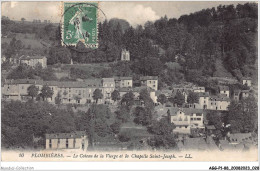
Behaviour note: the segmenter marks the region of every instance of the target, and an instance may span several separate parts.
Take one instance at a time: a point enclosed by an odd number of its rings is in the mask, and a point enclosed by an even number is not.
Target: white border
[[[9,167],[13,170],[25,170],[21,167],[32,167],[36,170],[208,170],[210,166],[259,166],[259,161],[257,162],[1,162],[1,167]],[[259,28],[258,31],[258,42],[260,37],[259,34]],[[208,1],[206,0],[193,0],[196,1]],[[258,15],[259,17],[259,3],[258,4]],[[258,78],[258,85],[260,85],[260,81]],[[258,92],[258,99],[260,99],[260,96]],[[248,0],[254,2],[259,2],[257,1]],[[259,56],[259,48],[258,49],[258,58]],[[260,113],[259,107],[257,112]],[[258,59],[258,67],[260,63]],[[258,121],[258,129],[260,125]],[[184,1],[191,1],[189,0],[181,0]],[[260,73],[258,69],[258,76]],[[25,1],[31,1],[29,0],[22,0]],[[258,160],[259,158],[259,152],[258,153]],[[258,24],[260,19],[258,18]],[[112,0],[115,1],[120,1],[118,0]],[[223,0],[217,0],[220,1],[225,1]],[[40,0],[33,0],[38,1]],[[138,0],[131,0],[136,1]],[[164,0],[157,0],[162,1]],[[239,1],[243,0],[236,0]],[[11,1],[7,0],[5,1]],[[17,0],[15,1],[21,1]],[[228,1],[234,1],[230,0]],[[259,116],[258,119],[259,122]],[[258,135],[259,138],[259,132]],[[177,0],[172,0],[175,1]],[[0,103],[1,105],[1,100]],[[259,46],[259,42],[258,45]],[[259,147],[258,150],[259,151]]]

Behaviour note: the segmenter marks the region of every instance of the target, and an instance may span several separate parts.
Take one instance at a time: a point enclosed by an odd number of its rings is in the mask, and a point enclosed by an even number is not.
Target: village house
[[[155,90],[156,92],[158,89],[158,76],[142,76],[141,78],[140,76],[141,86],[144,86],[149,87]]]
[[[128,87],[133,87],[133,81],[132,77],[117,77],[113,78],[115,79],[115,88],[120,88],[127,87],[130,88]]]
[[[242,100],[243,99],[244,99],[249,97],[250,91],[248,90],[241,90],[241,96],[240,94]]]
[[[177,143],[179,150],[189,150],[196,151],[194,150],[203,151],[212,151],[219,150],[217,146],[212,137],[209,136],[205,138],[203,137],[199,137],[193,138],[185,137]]]
[[[42,88],[43,82],[42,80],[24,79],[19,79],[15,80],[5,80],[5,82],[2,88],[2,98],[6,100],[19,100],[23,101],[29,99],[27,90],[29,86],[34,85],[40,89]]]
[[[219,94],[226,95],[228,97],[230,97],[229,87],[227,86],[219,86]]]
[[[147,89],[151,99],[152,99],[154,104],[155,104],[159,103],[157,101],[157,96],[155,94],[155,90],[152,89],[148,87],[144,87],[145,86],[141,87],[127,88],[123,87],[125,88],[120,88],[118,89],[120,96],[121,99],[125,94],[130,92],[131,91],[134,95],[134,99],[138,104],[142,102],[139,101],[139,98],[141,90],[146,89]]]
[[[123,49],[121,53],[121,61],[130,61],[130,52],[128,50],[124,49]]]
[[[46,68],[47,66],[47,58],[44,56],[26,56],[24,55],[19,58],[19,63],[22,64],[27,64],[29,66],[33,67],[33,68],[37,66],[37,65],[41,65],[43,67],[41,68]]]
[[[198,103],[194,103],[193,106],[193,108],[198,109],[208,109],[209,97],[209,93],[207,92],[200,92],[198,93],[197,93],[199,98],[199,102]]]
[[[191,134],[193,128],[194,129],[205,129],[203,122],[203,112],[202,110],[187,108],[181,108],[170,107],[167,112],[168,114],[169,119],[172,124],[173,122],[176,127],[173,131],[174,132],[176,132],[180,134]]]
[[[196,86],[192,87],[194,93],[195,92],[196,93],[205,92],[205,87],[201,87]]]
[[[61,133],[47,134],[45,135],[46,141],[46,149],[48,150],[52,150],[71,149],[76,149],[86,151],[88,147],[88,138],[85,132],[83,131],[74,131],[76,132],[68,133]]]
[[[5,61],[6,63],[6,59],[7,60],[5,55],[1,55],[1,63],[2,65]]]
[[[257,149],[258,141],[258,140],[256,137],[252,136],[252,133],[236,133],[230,134],[228,131],[226,138],[222,140],[220,140],[219,147],[221,151],[226,150],[224,151],[231,150],[237,150],[241,151],[247,149]]]
[[[208,104],[209,102],[208,109],[211,110],[223,110],[227,111],[228,109],[229,104],[230,106],[230,99],[225,95],[221,94],[223,95],[213,96],[212,95],[209,99]]]
[[[239,101],[240,99],[240,90],[234,90],[233,94],[233,98],[235,101]]]
[[[164,90],[159,90],[155,92],[155,94],[158,98],[161,94],[163,94],[167,97],[165,98],[170,98],[172,95],[173,90],[162,89]]]
[[[243,77],[242,79],[242,83],[243,85],[247,85],[249,87],[253,86],[252,85],[252,79],[248,77]]]
[[[112,93],[115,89],[115,82],[114,78],[103,78],[102,81],[103,90],[103,94],[105,102],[106,103],[110,103],[112,102],[111,95]]]

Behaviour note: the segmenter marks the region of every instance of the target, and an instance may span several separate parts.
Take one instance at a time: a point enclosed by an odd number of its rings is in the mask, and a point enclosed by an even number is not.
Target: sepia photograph
[[[96,161],[141,162],[258,162],[258,2],[254,1],[113,1],[105,1],[7,1],[1,3],[1,162],[66,162],[71,161],[92,162]],[[252,166],[246,165],[245,168],[233,168],[233,170],[259,170],[259,165]],[[220,168],[211,164],[210,170],[229,170],[233,167]],[[29,167],[22,170],[35,170]],[[10,170],[5,166],[0,168]]]

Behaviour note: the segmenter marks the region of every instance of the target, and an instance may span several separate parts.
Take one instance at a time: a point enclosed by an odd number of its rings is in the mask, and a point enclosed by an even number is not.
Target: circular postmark
[[[61,42],[62,46],[65,46],[75,51],[84,53],[91,52],[97,49],[99,44],[98,43],[98,20],[100,16],[98,14],[102,14],[106,21],[106,16],[104,12],[98,7],[98,3],[93,2],[84,2],[80,3],[76,2],[63,2],[63,5],[61,19],[59,24],[60,28]]]

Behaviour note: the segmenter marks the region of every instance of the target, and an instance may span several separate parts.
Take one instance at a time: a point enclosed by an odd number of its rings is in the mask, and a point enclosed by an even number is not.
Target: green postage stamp
[[[61,26],[62,38],[62,45],[71,46],[76,46],[79,41],[80,41],[88,48],[96,49],[98,46],[98,21],[97,23],[98,15],[98,3],[96,2],[89,2],[91,3],[85,2],[64,2],[63,7],[63,21]]]

